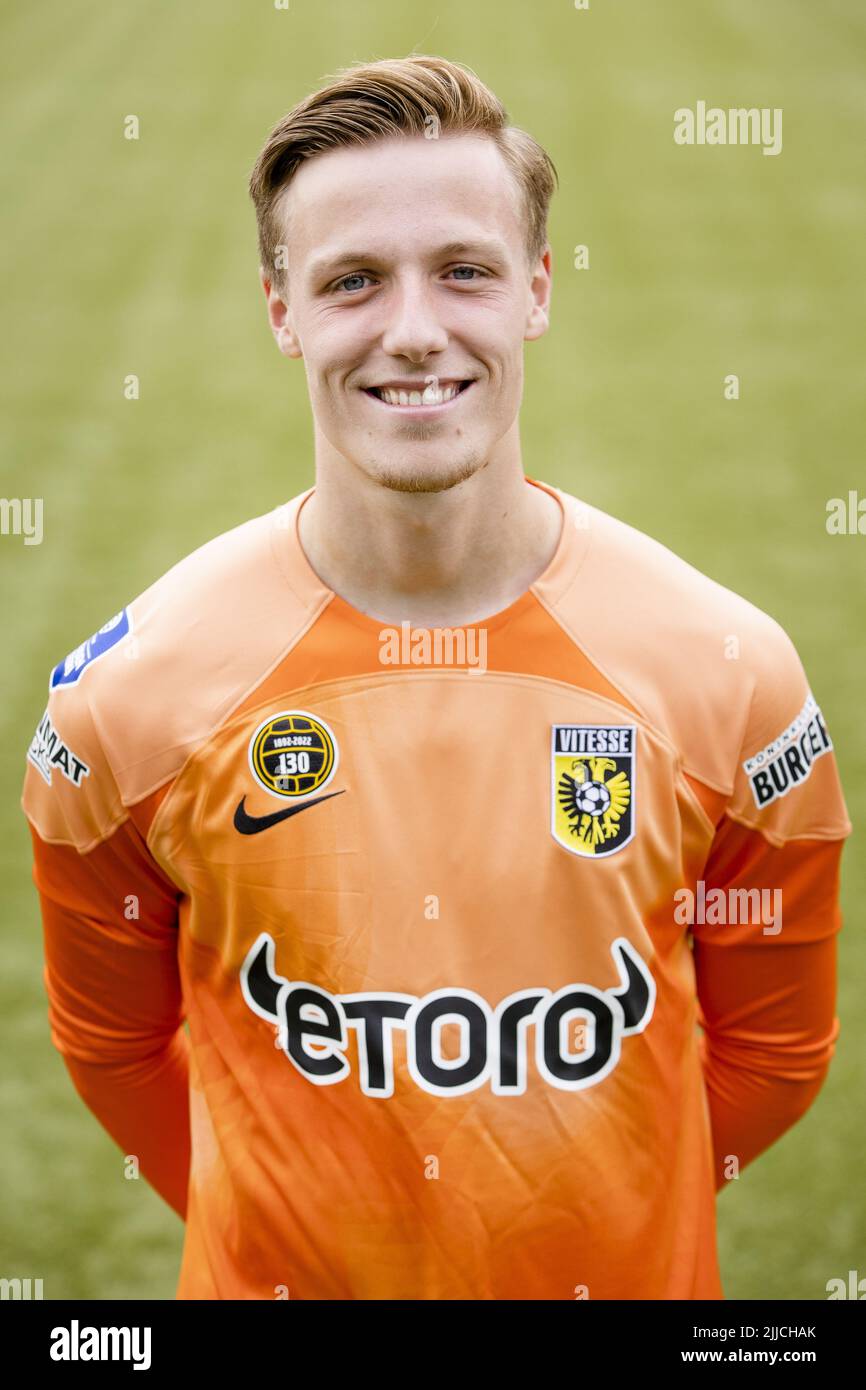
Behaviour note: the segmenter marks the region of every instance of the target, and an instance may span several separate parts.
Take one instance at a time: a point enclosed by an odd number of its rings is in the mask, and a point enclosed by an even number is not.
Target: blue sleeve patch
[[[49,690],[71,685],[77,682],[87,667],[102,656],[124,638],[131,630],[131,619],[128,608],[124,608],[63,660],[52,671],[49,683]]]

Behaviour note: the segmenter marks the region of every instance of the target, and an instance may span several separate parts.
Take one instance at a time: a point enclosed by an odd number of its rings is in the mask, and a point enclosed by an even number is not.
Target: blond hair
[[[324,86],[293,107],[271,131],[249,177],[249,191],[256,210],[260,261],[267,278],[281,292],[288,288],[284,270],[277,263],[277,249],[285,244],[286,229],[280,218],[282,196],[301,163],[327,151],[399,135],[482,134],[494,140],[515,179],[523,214],[527,263],[531,269],[543,253],[547,240],[547,220],[550,201],[559,179],[554,164],[542,147],[524,130],[509,124],[507,110],[490,90],[468,67],[436,56],[413,55],[403,59],[386,59],[340,69]]]

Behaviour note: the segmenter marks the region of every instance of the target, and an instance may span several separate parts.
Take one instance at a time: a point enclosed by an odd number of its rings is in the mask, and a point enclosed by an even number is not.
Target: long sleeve
[[[840,1026],[836,1011],[836,933],[841,925],[837,887],[842,841],[798,840],[776,849],[758,833],[725,820],[704,873],[706,895],[721,888],[726,905],[740,901],[730,895],[740,889],[763,891],[764,919],[750,926],[725,922],[696,927],[694,945],[701,1035],[699,1044],[711,1117],[716,1190],[724,1188],[731,1173],[742,1169],[790,1128],[812,1104],[826,1078]],[[780,921],[772,922],[774,901],[780,909]]]
[[[793,643],[778,627],[764,653],[743,737],[733,789],[719,818],[696,898],[700,907],[692,927],[701,1057],[711,1120],[716,1190],[787,1131],[812,1105],[826,1077],[840,1029],[836,1008],[836,944],[842,921],[839,899],[841,853],[850,829],[832,742]]]
[[[190,1160],[189,1057],[178,963],[178,916],[180,892],[150,854],[142,831],[120,798],[90,710],[79,689],[53,691],[30,748],[22,804],[29,821],[33,847],[33,879],[39,894],[44,940],[44,975],[51,1039],[63,1057],[77,1092],[125,1154],[137,1158],[140,1172],[180,1216],[185,1217]]]

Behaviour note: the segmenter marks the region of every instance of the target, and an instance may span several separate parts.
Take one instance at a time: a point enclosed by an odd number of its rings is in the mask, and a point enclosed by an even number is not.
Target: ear
[[[552,286],[552,252],[548,243],[539,261],[531,279],[529,290],[529,305],[524,336],[524,340],[535,340],[546,332],[549,325],[549,309]]]
[[[300,342],[294,328],[290,307],[268,278],[264,268],[260,265],[259,270],[260,281],[267,303],[268,317],[271,329],[279,350],[284,356],[297,358],[303,356]]]

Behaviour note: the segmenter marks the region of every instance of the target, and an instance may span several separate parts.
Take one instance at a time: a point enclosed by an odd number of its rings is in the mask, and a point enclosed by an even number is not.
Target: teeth
[[[435,405],[446,403],[459,393],[459,385],[455,384],[447,386],[443,388],[431,383],[422,392],[415,390],[409,392],[387,388],[379,388],[377,394],[388,404],[400,406],[431,404]]]

